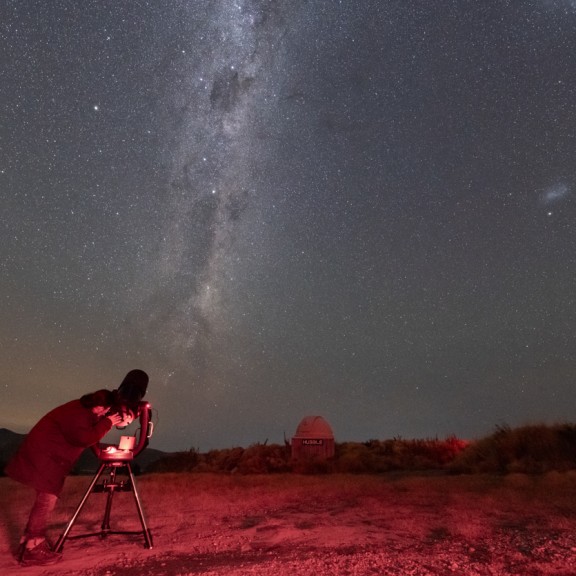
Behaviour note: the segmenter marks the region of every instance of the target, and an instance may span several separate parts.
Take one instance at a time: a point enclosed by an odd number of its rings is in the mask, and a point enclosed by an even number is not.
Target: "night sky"
[[[0,345],[1,427],[24,433],[50,408],[98,388],[117,388],[128,369],[146,369],[156,429],[150,446],[165,450],[224,448],[290,439],[303,416],[321,414],[332,425],[337,441],[402,438],[482,437],[500,426],[574,421],[576,402],[576,3],[572,0],[340,0],[83,0],[4,0],[0,22]]]

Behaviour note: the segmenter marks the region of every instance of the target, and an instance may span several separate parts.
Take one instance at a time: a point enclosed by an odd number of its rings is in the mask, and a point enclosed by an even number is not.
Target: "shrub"
[[[200,459],[200,455],[198,451],[194,449],[190,449],[189,451],[172,453],[154,462],[147,467],[146,472],[193,472],[198,465]]]
[[[564,471],[576,468],[574,457],[576,445],[576,426],[565,424],[552,426],[542,425],[529,425],[513,429],[508,426],[500,426],[489,436],[472,443],[454,459],[450,467],[453,472],[474,473],[494,473],[498,474],[515,473],[545,473],[553,470]]]
[[[196,450],[171,454],[149,466],[146,472],[200,472],[254,474],[266,474],[292,472],[304,474],[346,473],[357,474],[379,474],[391,471],[445,471],[453,473],[544,473],[554,470],[563,471],[576,469],[576,425],[563,424],[554,426],[534,425],[512,429],[506,425],[497,427],[490,436],[470,443],[450,435],[446,440],[432,439],[407,440],[399,438],[362,442],[335,443],[335,457],[328,460],[317,458],[292,461],[290,446],[258,443],[245,448],[238,447],[221,450],[213,450],[203,454]]]

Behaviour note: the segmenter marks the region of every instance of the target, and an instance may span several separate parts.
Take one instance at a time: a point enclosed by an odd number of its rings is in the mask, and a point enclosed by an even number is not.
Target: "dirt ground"
[[[100,535],[106,495],[92,493],[64,544],[62,561],[52,567],[19,567],[13,555],[33,497],[30,492],[7,478],[0,478],[0,500],[2,515],[0,574],[28,576],[52,575],[98,576],[271,575],[275,576],[364,575],[484,575],[499,576],[576,575],[576,473],[566,473],[534,478],[521,475],[502,477],[304,476],[231,477],[200,475],[145,475],[137,478],[137,486],[153,541],[153,549],[146,549],[143,533]],[[90,482],[90,477],[70,477],[54,517],[51,535],[55,541],[62,532]],[[142,531],[132,492],[115,493],[110,522],[112,531]]]

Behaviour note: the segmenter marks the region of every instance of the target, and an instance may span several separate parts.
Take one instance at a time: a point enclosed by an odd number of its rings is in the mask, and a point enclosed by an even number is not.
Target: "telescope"
[[[126,407],[122,407],[123,412],[126,416],[122,424],[117,426],[120,431],[138,417],[140,425],[136,435],[132,436],[125,435],[121,436],[118,446],[109,446],[103,447],[99,444],[92,447],[93,451],[101,461],[118,460],[131,460],[141,453],[149,445],[149,440],[153,433],[154,426],[151,417],[151,404],[142,400],[135,408],[134,406],[127,411]]]
[[[118,389],[113,391],[115,397],[115,401],[108,414],[116,413],[122,416],[123,421],[116,428],[120,430],[124,429],[131,423],[138,418],[140,422],[138,436],[122,436],[118,446],[108,446],[104,448],[98,444],[92,447],[95,454],[101,460],[131,460],[139,454],[146,448],[153,433],[153,423],[151,419],[151,405],[143,399],[147,391],[148,377],[146,373],[140,370],[132,370],[126,376]]]

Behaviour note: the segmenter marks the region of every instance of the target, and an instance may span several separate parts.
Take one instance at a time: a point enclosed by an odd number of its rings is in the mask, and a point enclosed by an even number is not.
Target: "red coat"
[[[5,469],[6,474],[12,478],[39,491],[59,495],[63,487],[65,479],[82,453],[86,448],[95,444],[111,429],[113,423],[107,418],[98,418],[90,409],[83,406],[79,400],[74,400],[54,409],[43,417],[30,431]]]

